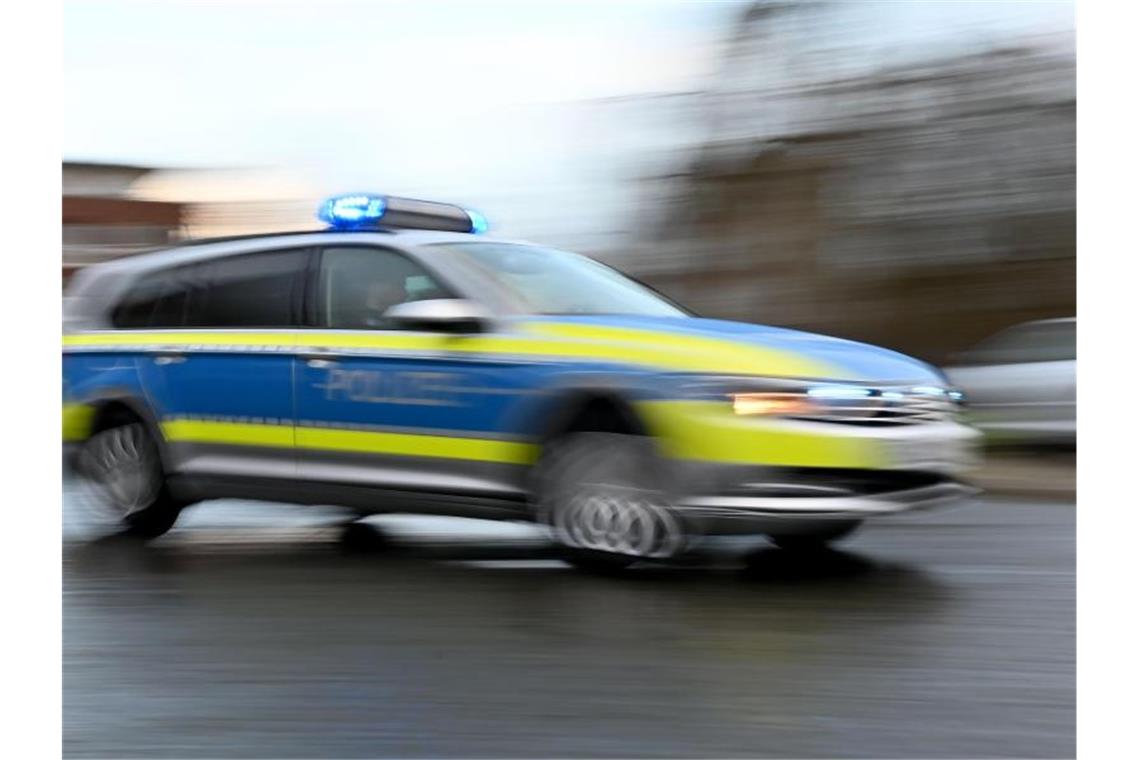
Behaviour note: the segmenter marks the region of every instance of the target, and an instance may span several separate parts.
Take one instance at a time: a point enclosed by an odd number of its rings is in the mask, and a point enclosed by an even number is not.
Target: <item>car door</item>
[[[313,253],[308,249],[265,250],[212,259],[168,271],[163,296],[150,322],[156,342],[150,355],[141,359],[140,372],[176,472],[198,476],[291,478],[295,475],[294,434],[293,343],[300,322],[305,270]]]
[[[383,315],[392,305],[418,300],[453,297],[457,294],[440,276],[403,251],[372,246],[329,246],[322,251],[310,284],[310,328],[299,333],[297,367],[298,473],[302,480],[390,490],[517,498],[522,492],[520,481],[534,449],[503,430],[503,420],[527,390],[528,372],[524,365],[497,359],[473,348],[484,336],[400,329]]]

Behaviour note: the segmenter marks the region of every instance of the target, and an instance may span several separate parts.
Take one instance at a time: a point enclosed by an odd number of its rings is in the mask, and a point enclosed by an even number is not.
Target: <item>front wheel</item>
[[[681,522],[669,506],[659,462],[650,439],[643,436],[605,433],[576,433],[554,442],[548,448],[539,464],[537,483],[537,515],[565,550],[564,555],[571,564],[595,571],[618,570],[642,558],[667,558],[678,554],[684,546],[685,534]]]
[[[115,524],[129,534],[151,539],[163,534],[174,525],[182,506],[169,494],[157,445],[147,428],[141,421],[132,421],[97,432],[84,443],[78,458],[78,474],[88,493],[88,501],[98,520],[104,524]]]

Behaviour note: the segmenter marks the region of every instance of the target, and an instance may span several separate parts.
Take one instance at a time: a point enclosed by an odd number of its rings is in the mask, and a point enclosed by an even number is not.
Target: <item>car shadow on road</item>
[[[121,533],[64,545],[66,572],[74,577],[128,574],[156,576],[194,571],[210,562],[223,564],[232,571],[269,576],[275,568],[304,567],[314,573],[349,573],[365,578],[377,570],[426,571],[435,568],[460,567],[470,574],[488,573],[590,579],[622,584],[642,585],[724,583],[762,588],[835,589],[860,586],[863,592],[920,590],[927,599],[936,596],[939,584],[920,568],[898,563],[889,563],[845,549],[787,550],[768,545],[732,550],[701,549],[672,562],[645,562],[620,572],[600,576],[562,563],[560,549],[548,541],[434,537],[428,540],[392,534],[366,522],[338,523],[284,534],[250,527],[224,531],[190,529],[150,543]]]
[[[668,577],[674,575],[711,573],[716,574],[733,573],[748,581],[796,582],[831,581],[873,576],[884,571],[897,573],[902,569],[896,565],[887,567],[871,559],[849,551],[828,547],[788,550],[766,545],[745,550],[719,549],[703,549],[669,562],[647,562],[619,572],[604,573],[605,577]],[[560,560],[562,553],[558,546],[549,543],[490,541],[423,542],[403,541],[367,523],[351,523],[345,527],[340,537],[340,549],[349,555],[383,557],[410,561],[495,562]]]

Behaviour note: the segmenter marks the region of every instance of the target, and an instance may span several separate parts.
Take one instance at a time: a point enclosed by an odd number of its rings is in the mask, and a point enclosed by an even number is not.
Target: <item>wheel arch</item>
[[[609,384],[582,385],[557,391],[544,407],[536,410],[540,424],[535,433],[538,454],[525,479],[528,505],[533,514],[536,508],[547,456],[557,448],[558,441],[571,434],[588,432],[625,434],[653,438],[651,430],[636,409],[633,391]]]
[[[88,437],[125,421],[138,420],[144,424],[158,448],[163,467],[166,472],[171,472],[171,462],[169,453],[159,420],[145,402],[133,395],[126,393],[105,393],[85,403],[93,409]]]
[[[543,421],[538,437],[539,445],[544,447],[557,438],[573,432],[604,432],[646,436],[650,435],[650,431],[644,419],[639,415],[629,394],[613,387],[582,387],[559,392],[543,417]]]

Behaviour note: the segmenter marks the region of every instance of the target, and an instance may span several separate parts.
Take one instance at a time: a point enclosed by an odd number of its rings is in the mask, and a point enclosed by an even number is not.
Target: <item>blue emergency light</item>
[[[488,225],[482,214],[456,205],[367,193],[349,193],[328,198],[320,207],[318,217],[332,229],[343,230],[365,230],[383,227],[448,231],[479,234],[487,231]]]
[[[368,226],[376,223],[384,214],[387,208],[386,199],[382,196],[372,196],[364,194],[348,194],[330,198],[323,203],[317,216],[324,222],[335,227],[349,227]]]
[[[839,400],[856,399],[868,397],[872,395],[873,391],[869,388],[852,386],[838,385],[824,385],[809,388],[806,393],[813,398],[827,400]]]

